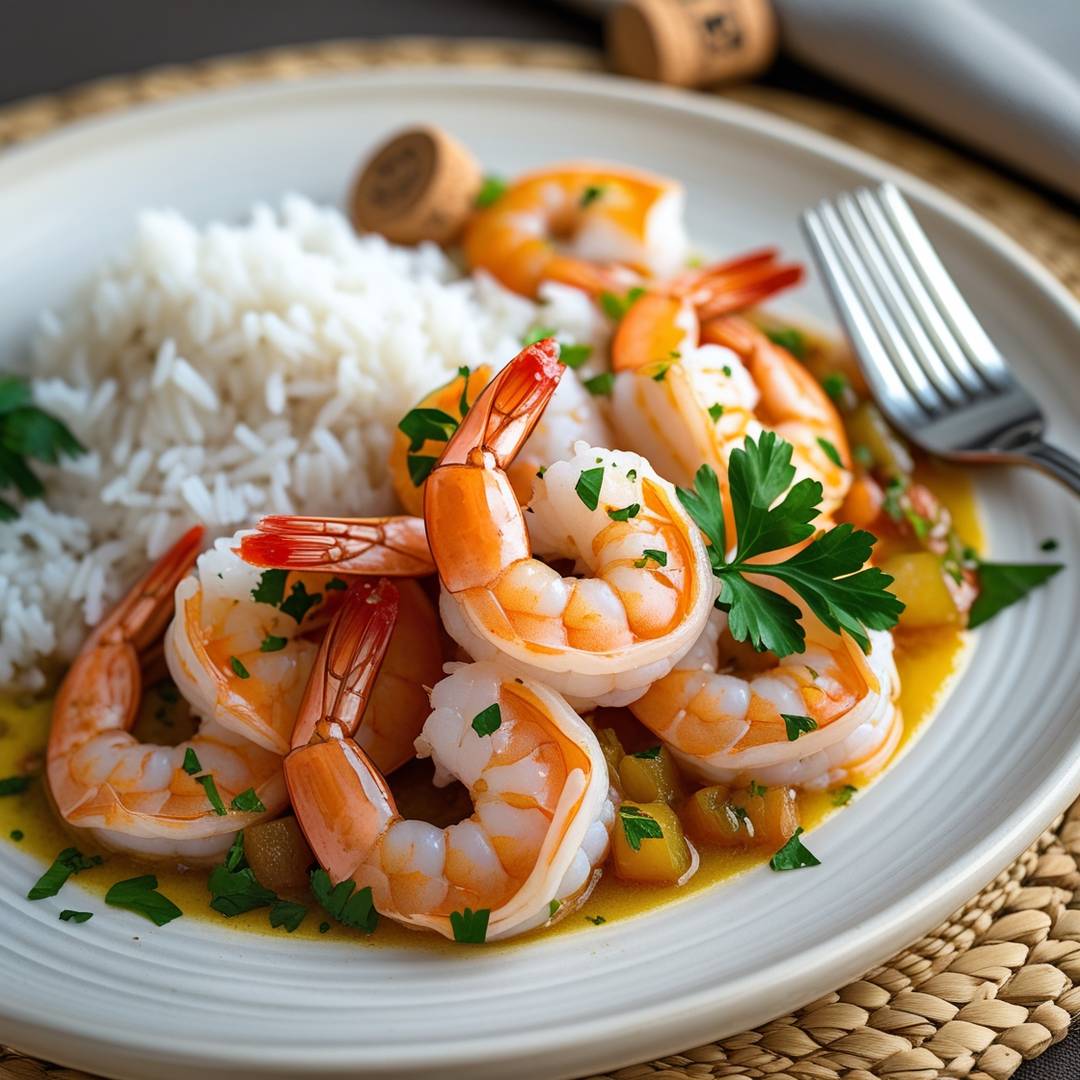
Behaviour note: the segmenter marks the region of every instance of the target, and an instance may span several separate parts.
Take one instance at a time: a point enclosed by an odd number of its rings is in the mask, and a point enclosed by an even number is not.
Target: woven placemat
[[[740,1077],[780,1080],[1007,1080],[1024,1059],[1034,1057],[1065,1035],[1072,1015],[1080,1014],[1080,805],[1079,801],[1018,860],[936,930],[854,983],[753,1031],[610,1074],[616,1080]],[[150,101],[257,80],[290,79],[375,66],[450,64],[601,70],[603,61],[594,51],[561,44],[406,39],[363,42],[338,42],[229,57],[105,80],[0,108],[0,147],[46,133],[73,120]],[[900,165],[973,207],[1029,249],[1076,294],[1080,296],[1080,221],[1041,197],[954,152],[841,107],[758,86],[727,91],[728,97],[789,117]],[[54,1066],[0,1046],[0,1080],[26,1080],[46,1074],[53,1080],[88,1080],[87,1074]]]

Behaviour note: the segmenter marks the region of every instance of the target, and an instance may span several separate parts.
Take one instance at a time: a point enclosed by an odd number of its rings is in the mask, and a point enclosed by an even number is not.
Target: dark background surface
[[[228,53],[338,38],[425,35],[558,40],[600,47],[600,25],[591,18],[542,0],[115,0],[0,0],[0,102],[57,90],[94,78],[130,72],[165,63],[180,63]],[[761,80],[765,83],[848,105],[943,142],[949,141],[783,57]],[[1080,1030],[1075,1025],[1070,1037],[1015,1073],[1016,1080],[1080,1080]],[[1029,183],[1052,201],[1069,206],[1065,200]]]

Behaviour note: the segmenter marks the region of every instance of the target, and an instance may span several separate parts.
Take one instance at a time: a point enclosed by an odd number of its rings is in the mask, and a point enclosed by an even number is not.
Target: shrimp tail
[[[361,720],[387,649],[397,619],[399,596],[397,588],[385,578],[374,582],[362,578],[350,587],[323,638],[298,713],[292,736],[293,750],[313,742],[353,735]]]
[[[196,525],[183,534],[173,545],[131,589],[121,602],[97,628],[87,641],[84,652],[90,652],[99,645],[127,643],[140,653],[155,647],[173,612],[172,598],[176,586],[191,568],[201,546],[204,530],[203,525]]]
[[[256,532],[243,536],[236,553],[249,564],[262,567],[357,574],[419,577],[434,573],[435,569],[428,546],[423,519],[406,515],[378,518],[329,518],[274,515],[259,520]]]
[[[753,306],[780,291],[798,284],[803,279],[804,271],[800,264],[784,264],[779,262],[777,249],[768,248],[741,256],[706,268],[699,272],[694,288],[695,294],[701,297],[698,307],[698,316],[703,321]]]
[[[335,882],[348,878],[369,852],[397,811],[388,787],[371,759],[351,738],[362,717],[392,633],[397,614],[398,594],[395,586],[383,578],[376,583],[361,581],[351,586],[320,647],[294,729],[293,749],[285,760],[284,771],[290,798],[312,851]]]

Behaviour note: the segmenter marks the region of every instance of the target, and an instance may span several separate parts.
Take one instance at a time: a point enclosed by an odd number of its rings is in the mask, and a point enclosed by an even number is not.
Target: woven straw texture
[[[788,1080],[1007,1080],[1023,1060],[1034,1057],[1065,1035],[1072,1016],[1080,1014],[1080,805],[1079,801],[1015,863],[940,927],[861,979],[761,1028],[593,1080],[708,1080],[713,1077]],[[0,109],[0,147],[52,131],[73,120],[150,101],[257,80],[292,79],[375,66],[453,64],[599,70],[604,66],[596,52],[561,44],[407,39],[285,48],[105,80]],[[974,208],[1020,242],[1080,297],[1080,221],[1041,197],[954,152],[841,107],[758,86],[745,86],[725,93],[733,99],[786,116],[904,167]],[[90,1080],[87,1074],[48,1064],[0,1046],[0,1080]]]

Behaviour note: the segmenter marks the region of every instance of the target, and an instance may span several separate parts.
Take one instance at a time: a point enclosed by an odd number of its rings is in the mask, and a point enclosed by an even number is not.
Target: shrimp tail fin
[[[780,291],[798,284],[804,277],[802,265],[780,263],[777,249],[769,248],[753,252],[706,268],[699,273],[694,289],[703,296],[698,309],[699,318],[704,321],[753,306]]]
[[[89,639],[84,652],[102,644],[128,643],[140,653],[154,646],[173,613],[173,594],[177,584],[190,570],[200,549],[204,532],[203,525],[196,525],[185,532],[132,588],[120,603],[96,629]]]
[[[449,440],[438,465],[464,464],[486,451],[493,455],[500,469],[504,469],[512,461],[539,421],[566,368],[559,361],[559,345],[552,337],[527,346],[494,377],[476,399],[458,429]]]
[[[370,575],[405,576],[424,576],[435,572],[422,519],[405,515],[381,518],[325,518],[276,515],[260,519],[256,532],[243,536],[236,553],[249,564],[264,567]]]
[[[397,588],[385,578],[374,582],[365,579],[355,582],[347,592],[320,645],[297,717],[292,736],[294,750],[311,742],[352,735],[360,723],[396,623],[399,599]]]

